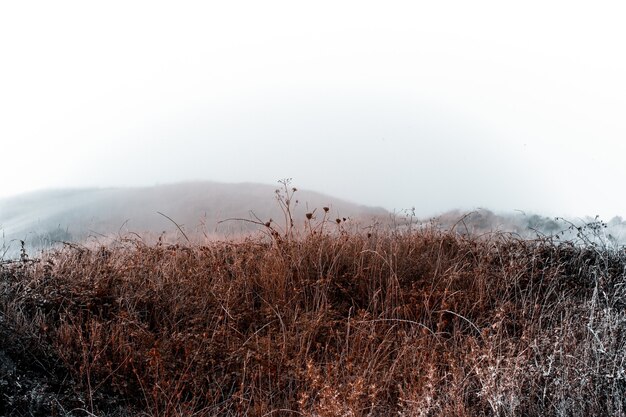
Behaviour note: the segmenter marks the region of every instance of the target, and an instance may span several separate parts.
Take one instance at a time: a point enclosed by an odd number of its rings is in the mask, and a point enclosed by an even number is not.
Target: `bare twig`
[[[166,215],[162,213],[157,211],[157,213],[163,216],[169,220],[175,225],[185,238],[188,241],[186,242],[190,242],[190,240],[188,237],[182,229],[173,219]]]

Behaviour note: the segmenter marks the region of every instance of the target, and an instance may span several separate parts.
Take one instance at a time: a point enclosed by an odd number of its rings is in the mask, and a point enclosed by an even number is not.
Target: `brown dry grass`
[[[202,246],[160,245],[148,246],[136,241],[91,250],[69,247],[34,263],[24,262],[3,267],[0,294],[0,311],[19,337],[38,341],[42,354],[57,355],[79,382],[79,388],[89,400],[105,395],[121,397],[140,415],[159,416],[269,415],[364,416],[390,415],[429,416],[626,415],[626,264],[624,251],[552,243],[549,239],[526,241],[497,233],[477,238],[426,229],[411,232],[317,233],[291,239],[259,237],[237,243],[217,242]],[[98,401],[87,404],[97,413]]]

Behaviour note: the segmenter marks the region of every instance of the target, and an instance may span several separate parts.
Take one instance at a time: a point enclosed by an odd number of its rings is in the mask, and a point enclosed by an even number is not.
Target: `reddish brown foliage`
[[[101,391],[121,397],[152,416],[205,415],[416,415],[467,416],[496,415],[625,415],[626,381],[623,352],[626,347],[624,254],[553,244],[547,241],[524,241],[500,234],[479,238],[460,237],[452,233],[426,230],[411,233],[313,234],[305,238],[269,241],[260,238],[238,243],[214,243],[207,246],[146,246],[138,242],[92,250],[70,248],[51,255],[47,261],[4,268],[1,307],[6,320],[19,324],[21,335],[37,338],[61,358],[90,396]]]

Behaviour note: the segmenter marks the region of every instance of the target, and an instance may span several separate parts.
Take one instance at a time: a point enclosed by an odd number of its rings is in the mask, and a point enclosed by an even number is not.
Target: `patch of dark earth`
[[[64,367],[59,360],[49,353],[44,353],[27,341],[21,341],[6,325],[0,312],[0,417],[77,417],[81,416],[98,417],[122,417],[138,415],[125,405],[123,400],[102,392],[97,392],[89,398]]]

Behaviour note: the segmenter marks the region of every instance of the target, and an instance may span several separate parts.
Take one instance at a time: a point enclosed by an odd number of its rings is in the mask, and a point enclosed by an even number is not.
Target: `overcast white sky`
[[[0,197],[47,187],[145,185],[198,179],[274,183],[283,177],[293,177],[296,185],[363,203],[397,210],[414,206],[420,215],[456,208],[484,207],[502,211],[527,210],[553,215],[626,215],[626,24],[625,2],[465,2],[324,1],[114,2],[14,1],[0,4]]]

